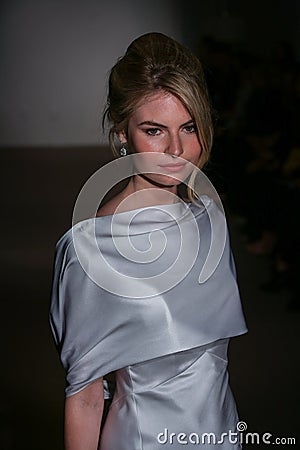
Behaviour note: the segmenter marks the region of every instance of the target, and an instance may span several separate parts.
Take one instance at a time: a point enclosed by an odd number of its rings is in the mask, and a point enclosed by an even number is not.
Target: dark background
[[[296,1],[157,1],[147,2],[69,1],[13,1],[2,2],[0,11],[1,65],[0,143],[2,210],[2,259],[1,263],[2,351],[0,424],[0,449],[62,450],[62,427],[64,388],[64,373],[60,365],[48,324],[48,312],[55,242],[71,225],[74,203],[82,186],[91,174],[111,158],[99,126],[104,97],[107,71],[134,37],[147,31],[161,31],[178,39],[196,51],[204,65],[215,110],[216,138],[211,160],[206,170],[222,197],[227,213],[243,302],[249,330],[247,335],[232,340],[230,351],[230,376],[241,419],[248,424],[248,431],[271,434],[275,437],[298,437],[299,448],[299,400],[299,338],[298,242],[299,136],[297,132],[299,119],[299,60],[300,52],[299,25],[300,3]]]

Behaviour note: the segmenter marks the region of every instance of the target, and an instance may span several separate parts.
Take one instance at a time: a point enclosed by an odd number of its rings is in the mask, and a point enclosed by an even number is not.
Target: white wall
[[[105,94],[105,84],[107,73],[118,57],[122,55],[133,38],[150,31],[160,31],[181,40],[180,20],[176,0],[154,0],[148,1],[130,0],[7,0],[1,3],[0,16],[0,58],[1,69],[0,92],[0,146],[38,146],[96,144],[101,140],[100,120]]]

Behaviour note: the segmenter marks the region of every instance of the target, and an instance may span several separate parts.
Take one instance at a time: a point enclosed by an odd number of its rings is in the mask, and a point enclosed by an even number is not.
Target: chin
[[[158,185],[162,187],[168,187],[177,186],[181,184],[183,180],[172,177],[173,176],[163,175],[153,176],[153,174],[147,174],[143,176],[150,182],[156,185]]]

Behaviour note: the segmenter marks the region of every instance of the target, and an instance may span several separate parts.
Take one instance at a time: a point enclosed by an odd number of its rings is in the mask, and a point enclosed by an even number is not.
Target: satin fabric
[[[85,388],[88,384],[112,371],[117,371],[117,393],[107,419],[100,450],[145,450],[159,448],[163,445],[155,441],[155,435],[166,422],[173,433],[179,430],[181,423],[193,432],[226,431],[228,426],[232,428],[237,420],[235,405],[227,383],[226,354],[224,345],[221,358],[215,351],[217,341],[242,334],[247,330],[241,306],[234,263],[227,234],[224,250],[218,266],[205,283],[199,283],[199,274],[209,251],[211,240],[210,214],[217,218],[218,208],[210,198],[201,199],[199,205],[178,203],[164,206],[143,208],[135,211],[134,220],[131,212],[85,220],[77,224],[65,233],[57,243],[50,310],[50,324],[62,363],[66,371],[66,396],[72,395]],[[151,296],[137,299],[136,294],[143,285],[140,281],[141,277],[157,275],[172,263],[179,248],[178,222],[191,212],[198,228],[189,237],[188,248],[192,255],[194,246],[200,236],[200,245],[192,268],[182,277],[186,261],[167,276],[172,280],[179,280],[174,286],[162,293],[155,294],[155,285],[150,286]],[[159,230],[163,232],[168,244],[162,256],[147,264],[130,261],[117,251],[115,243],[128,239],[128,229],[134,245],[143,250],[149,246],[151,232]],[[95,242],[113,270],[130,277],[138,277],[137,281],[130,278],[124,281],[124,295],[110,292],[98,284],[93,274],[108,277],[107,267],[99,266],[94,273],[97,261],[92,253]],[[81,248],[85,249],[85,271],[79,261],[74,242],[80,243]],[[124,440],[114,443],[117,434],[124,436]],[[236,448],[227,442],[223,448]],[[117,287],[118,292],[122,291],[122,280]],[[147,369],[141,377],[142,366]],[[177,448],[173,442],[169,448]],[[158,387],[147,390],[150,385]]]
[[[97,243],[109,260],[112,267],[127,274],[143,275],[144,270],[148,274],[154,271],[159,272],[163,264],[159,259],[150,264],[131,263],[117,252],[111,234],[112,217],[119,224],[114,236],[127,238],[124,227],[127,223],[127,212],[114,216],[106,216],[80,222],[65,233],[57,243],[51,301],[50,316],[50,323],[63,365],[67,372],[66,396],[71,395],[82,389],[90,382],[114,370],[164,355],[181,351],[220,339],[245,333],[246,328],[235,276],[235,269],[228,236],[222,257],[217,268],[207,282],[199,285],[198,278],[210,245],[211,229],[207,209],[218,209],[212,200],[204,208],[191,204],[177,204],[167,205],[167,211],[174,213],[172,217],[162,215],[162,208],[142,208],[129,229],[132,236],[149,245],[149,233],[155,229],[162,229],[171,243],[170,255],[166,251],[164,264],[170,266],[174,258],[173,250],[178,237],[177,223],[187,207],[192,211],[197,223],[200,237],[200,246],[196,261],[192,268],[182,281],[173,288],[164,293],[153,297],[139,299],[115,295],[98,286],[83,269],[78,259],[74,244],[74,237],[89,245],[91,231],[94,226]],[[190,235],[190,244],[194,245],[194,237]],[[135,284],[131,278],[127,284]]]
[[[102,432],[99,446],[99,450],[146,450],[196,448],[209,448],[236,449],[240,447],[236,439],[229,438],[229,430],[235,433],[238,417],[234,399],[228,383],[227,362],[227,352],[228,338],[209,344],[137,364],[118,370],[116,374],[116,391]],[[213,433],[210,437],[207,433]]]

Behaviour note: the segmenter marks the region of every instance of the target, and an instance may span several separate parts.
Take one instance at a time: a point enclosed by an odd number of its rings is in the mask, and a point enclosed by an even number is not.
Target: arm
[[[64,424],[65,446],[65,450],[97,450],[104,402],[103,383],[103,379],[100,378],[89,385],[84,389],[76,394],[66,398],[65,405],[65,426]]]

